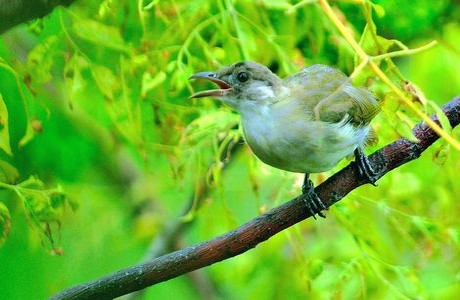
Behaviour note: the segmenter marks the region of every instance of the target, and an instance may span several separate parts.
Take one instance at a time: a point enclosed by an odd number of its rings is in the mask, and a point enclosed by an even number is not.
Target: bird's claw
[[[378,174],[373,168],[367,156],[363,153],[362,149],[358,147],[354,152],[355,159],[355,163],[357,167],[359,179],[367,181],[373,185],[376,186],[375,182],[379,179]]]
[[[322,210],[327,210],[328,208],[327,207],[322,201],[316,193],[315,194],[314,187],[312,181],[306,178],[306,179],[302,187],[302,191],[303,195],[302,196],[307,208],[315,220],[316,218],[316,214],[321,217],[325,218],[326,217],[322,212]]]

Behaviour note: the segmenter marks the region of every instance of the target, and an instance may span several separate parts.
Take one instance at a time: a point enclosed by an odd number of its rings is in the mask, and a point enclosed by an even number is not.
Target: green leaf
[[[109,99],[114,100],[114,94],[118,92],[121,89],[120,82],[109,68],[101,65],[96,65],[91,65],[91,70],[96,83],[101,92]]]
[[[384,17],[385,15],[385,11],[384,7],[378,4],[372,3],[371,4],[371,5],[378,17]]]
[[[280,10],[286,10],[291,8],[292,6],[290,3],[290,1],[284,0],[263,0],[262,3],[265,7],[269,9]]]
[[[9,130],[8,115],[8,111],[5,103],[1,94],[0,95],[0,147],[3,151],[9,155],[12,155],[12,152],[10,144]]]
[[[440,107],[436,103],[432,101],[428,101],[427,103],[435,112],[436,116],[437,116],[442,128],[450,134],[452,130],[452,127],[449,120],[445,114]]]
[[[0,246],[4,243],[9,234],[10,230],[11,222],[11,218],[10,213],[8,209],[4,203],[0,201]]]
[[[27,122],[26,131],[24,135],[19,142],[19,147],[23,147],[33,139],[36,134],[36,132],[33,127],[33,123],[29,121]]]
[[[191,122],[188,127],[184,131],[183,137],[181,140],[181,146],[189,147],[193,147],[201,142],[209,143],[209,138],[216,134],[217,132],[224,131],[228,128],[233,126],[237,124],[238,120],[236,115],[228,111],[216,111],[212,112],[209,112]]]
[[[16,168],[7,162],[5,161],[1,161],[0,159],[0,182],[4,183],[11,184],[15,183],[18,179],[19,178],[19,174]]]
[[[34,176],[32,176],[18,184],[19,187],[29,189],[36,189],[41,190],[45,188],[45,186],[43,182],[38,178]]]
[[[77,35],[82,39],[86,40],[98,46],[102,46],[111,49],[127,53],[131,53],[131,49],[125,44],[119,32],[119,28],[110,26],[93,20],[80,18],[74,18],[73,32]]]
[[[55,60],[54,57],[56,53],[56,46],[59,42],[58,36],[50,36],[44,41],[33,48],[29,53],[27,60],[27,70],[34,84],[39,85],[48,82],[52,79],[51,69]]]
[[[317,259],[313,261],[308,269],[309,274],[312,279],[315,279],[323,273],[324,267],[324,261],[319,259]]]
[[[433,160],[436,164],[440,165],[444,165],[445,164],[450,153],[450,149],[449,144],[445,143],[447,142],[442,141],[438,147],[434,149],[433,156]]]
[[[412,120],[405,112],[401,110],[401,105],[398,100],[398,97],[393,93],[387,93],[382,103],[382,112],[384,113],[388,123],[399,135],[408,139],[408,140],[416,142],[417,140],[412,131],[412,130],[416,123],[416,121]]]
[[[141,96],[144,98],[147,94],[150,91],[154,89],[165,81],[167,77],[166,73],[163,71],[161,71],[153,75],[149,72],[144,72],[143,76],[142,77],[142,83]]]
[[[389,50],[395,43],[394,41],[386,39],[382,37],[377,34],[377,29],[375,25],[371,19],[366,24],[360,39],[359,43],[362,48],[368,55],[373,56],[383,54],[388,52]],[[368,78],[376,76],[369,68],[365,68],[359,73],[355,79],[355,82],[360,85],[364,84]],[[361,61],[360,57],[355,53],[354,58],[354,64],[355,68],[360,65]],[[379,65],[380,61],[375,62]]]
[[[0,68],[6,70],[6,73],[0,73],[0,78],[2,78],[2,83],[6,83],[5,87],[0,86],[0,88],[6,88],[3,93],[8,96],[7,101],[11,101],[12,108],[11,113],[15,114],[13,132],[15,128],[20,127],[18,123],[22,122],[23,119],[27,120],[26,122],[24,135],[19,142],[19,147],[24,146],[33,138],[35,134],[30,117],[29,109],[30,101],[33,97],[26,90],[24,83],[20,80],[18,72],[7,62],[0,57]],[[0,93],[0,123],[7,121],[5,118],[8,114],[2,95]],[[6,138],[1,136],[2,132],[0,132],[0,144],[5,144]],[[18,109],[17,105],[22,105],[22,109]],[[7,122],[2,127],[8,127]],[[4,134],[8,132],[6,128]],[[24,113],[24,116],[18,114]],[[9,142],[8,147],[11,145]],[[1,77],[5,76],[5,78]],[[2,113],[3,117],[1,117]],[[1,145],[0,149],[2,149]],[[0,130],[1,131],[1,125]]]
[[[69,105],[73,107],[73,102],[78,101],[79,97],[84,90],[87,83],[85,79],[82,74],[83,71],[88,69],[89,64],[85,58],[79,54],[75,53],[70,59],[64,68],[65,87],[70,101]]]
[[[418,140],[415,136],[412,130],[415,126],[415,122],[411,120],[409,116],[403,112],[401,111],[397,111],[396,114],[397,118],[402,122],[398,122],[397,125],[396,129],[399,134],[403,137],[404,137],[410,141],[415,142],[419,141]]]
[[[373,22],[368,22],[365,27],[359,43],[360,45],[366,53],[373,56],[376,55],[387,53],[390,47],[391,47],[395,44],[395,40],[389,40],[377,34],[377,28]],[[358,56],[355,56],[355,60],[356,60]]]
[[[53,229],[51,228],[50,224],[54,223],[59,225],[63,217],[66,206],[69,202],[65,193],[59,189],[46,189],[45,185],[39,178],[32,176],[16,186],[16,190],[19,197],[23,202],[27,215],[34,227],[40,232],[42,236],[48,240],[53,248],[55,248],[53,235],[54,235]],[[72,209],[75,207],[71,204]]]

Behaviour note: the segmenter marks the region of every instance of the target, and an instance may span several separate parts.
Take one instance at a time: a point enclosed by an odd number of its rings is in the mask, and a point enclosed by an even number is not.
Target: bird
[[[314,186],[308,174],[329,171],[343,159],[354,155],[359,175],[374,185],[376,178],[376,174],[363,150],[366,145],[377,139],[369,124],[380,110],[378,98],[365,88],[354,86],[348,76],[338,69],[326,65],[318,64],[305,67],[295,74],[282,79],[265,66],[256,62],[244,61],[226,66],[216,71],[197,72],[189,78],[212,81],[219,88],[193,93],[190,98],[212,97],[223,102],[240,114],[244,137],[251,150],[262,162],[279,169],[292,172],[305,174],[302,192],[307,207],[313,217],[317,214],[321,217],[325,217],[322,211],[329,209],[314,191]]]

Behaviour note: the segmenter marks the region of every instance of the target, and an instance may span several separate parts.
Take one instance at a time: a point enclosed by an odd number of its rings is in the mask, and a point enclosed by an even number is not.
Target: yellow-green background
[[[0,37],[0,111],[2,126],[0,130],[0,240],[0,299],[43,299],[67,287],[96,278],[137,263],[147,255],[149,246],[164,237],[164,232],[178,222],[185,222],[183,229],[163,251],[167,252],[213,238],[298,195],[302,176],[277,170],[260,163],[244,144],[227,156],[223,149],[239,138],[238,115],[211,99],[193,101],[187,98],[194,89],[204,89],[207,84],[189,82],[188,77],[196,71],[211,70],[236,61],[253,60],[268,65],[282,77],[317,62],[332,65],[350,74],[354,67],[354,52],[314,1],[105,1],[77,0],[69,9],[57,9],[42,20],[14,28]],[[418,159],[390,173],[378,181],[378,187],[363,186],[330,209],[326,219],[308,220],[281,233],[247,253],[148,289],[146,299],[456,299],[460,293],[459,152],[444,142],[438,142]],[[403,77],[419,87],[428,100],[441,106],[460,92],[459,6],[457,2],[444,0],[402,1],[338,1],[331,4],[358,41],[372,14],[379,35],[415,48],[437,39],[438,45],[418,54],[393,59]],[[357,79],[357,83],[366,85],[380,97],[384,111],[372,122],[380,141],[369,152],[396,139],[419,120],[366,68]],[[402,87],[402,82],[385,61],[380,64],[397,86]],[[345,160],[333,172],[312,176],[316,184],[345,165]],[[199,200],[198,208],[181,217],[193,198]],[[378,47],[367,39],[363,44],[372,54]],[[226,168],[218,159],[226,156]],[[459,140],[458,128],[452,134]],[[390,51],[401,49],[393,45]]]

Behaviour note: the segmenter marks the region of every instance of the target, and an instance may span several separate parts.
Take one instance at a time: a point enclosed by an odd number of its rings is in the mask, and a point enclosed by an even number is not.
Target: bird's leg
[[[317,214],[321,217],[325,218],[325,215],[320,211],[324,210],[328,209],[316,193],[315,194],[313,182],[309,179],[309,174],[305,174],[304,182],[302,186],[303,199],[308,209],[312,216],[316,219],[315,215]]]
[[[355,161],[360,179],[362,179],[368,181],[373,185],[376,186],[375,182],[376,182],[378,178],[377,173],[372,167],[370,162],[368,158],[363,152],[363,150],[359,147],[354,150]]]

